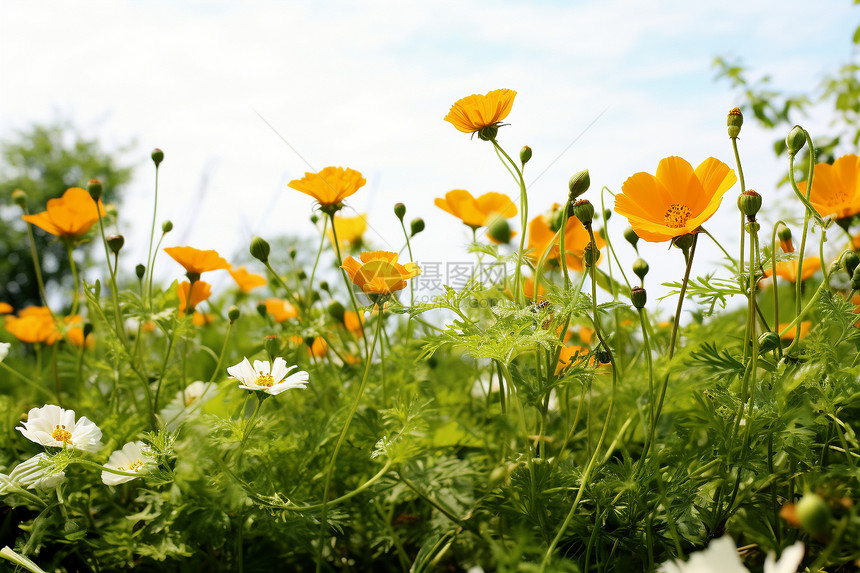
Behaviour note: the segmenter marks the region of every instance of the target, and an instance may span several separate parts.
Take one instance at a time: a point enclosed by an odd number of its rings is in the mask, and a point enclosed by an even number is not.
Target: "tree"
[[[97,178],[102,181],[104,189],[103,202],[119,202],[123,186],[131,180],[132,168],[121,164],[116,157],[129,149],[130,145],[123,146],[110,153],[103,150],[96,139],[86,137],[68,120],[60,120],[46,124],[37,124],[16,133],[10,141],[0,143],[0,194],[5,200],[0,206],[0,217],[5,223],[0,234],[0,274],[4,279],[0,284],[0,301],[10,303],[16,310],[31,305],[41,304],[27,233],[26,223],[21,219],[22,210],[11,202],[13,190],[20,189],[28,194],[28,206],[31,212],[43,211],[49,199],[60,196],[70,187],[85,187],[90,179]],[[43,277],[48,291],[51,285],[62,286],[69,278],[69,263],[64,247],[41,229],[34,228],[34,237],[40,258]]]

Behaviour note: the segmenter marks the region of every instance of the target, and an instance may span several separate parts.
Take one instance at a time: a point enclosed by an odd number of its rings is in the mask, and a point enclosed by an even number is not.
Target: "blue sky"
[[[244,250],[253,233],[271,237],[288,232],[311,236],[311,199],[286,189],[286,181],[331,164],[360,169],[369,183],[350,203],[357,212],[370,211],[371,242],[382,249],[403,244],[391,207],[398,200],[407,204],[407,217],[424,216],[428,229],[415,243],[417,260],[464,260],[467,230],[432,204],[450,188],[517,193],[489,146],[461,134],[441,119],[456,99],[506,86],[519,92],[500,141],[511,153],[528,143],[535,151],[531,172],[540,173],[602,111],[602,118],[544,174],[529,194],[532,215],[563,199],[569,175],[589,167],[594,187],[617,189],[635,171],[654,172],[660,158],[679,154],[695,164],[712,155],[734,166],[724,115],[737,102],[727,83],[715,81],[711,62],[716,55],[736,55],[750,67],[753,78],[769,72],[776,87],[804,92],[851,58],[850,37],[860,18],[860,10],[847,0],[829,0],[826,10],[797,1],[671,1],[485,2],[333,2],[151,2],[1,3],[0,16],[0,138],[32,122],[67,116],[110,146],[137,138],[139,168],[120,217],[131,259],[145,253],[151,207],[152,177],[149,150],[157,146],[165,150],[158,219],[172,219],[178,229],[168,238],[229,254]],[[783,166],[772,157],[771,144],[776,135],[747,124],[740,146],[748,182],[766,196],[783,196],[774,187]],[[644,249],[666,274],[678,273],[680,256],[669,259],[663,245]],[[816,113],[798,120],[811,130],[825,126],[829,116]],[[734,200],[727,201],[713,225],[734,219]],[[307,162],[295,155],[256,115],[264,116]],[[610,224],[618,237],[626,224],[617,217]],[[176,269],[162,268],[165,278],[172,279]]]

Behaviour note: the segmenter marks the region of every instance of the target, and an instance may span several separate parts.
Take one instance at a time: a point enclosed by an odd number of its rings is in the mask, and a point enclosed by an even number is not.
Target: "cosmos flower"
[[[311,196],[323,207],[340,205],[342,201],[352,195],[365,185],[366,181],[358,171],[349,168],[337,167],[327,167],[317,173],[307,172],[302,179],[294,180],[289,183],[289,187]]]
[[[215,270],[231,268],[230,264],[224,259],[214,250],[201,250],[188,246],[167,247],[164,251],[185,268],[186,272],[199,275],[204,272]]]
[[[748,573],[739,556],[733,539],[727,535],[711,542],[707,549],[692,554],[687,562],[675,561],[663,563],[657,573]],[[781,557],[778,562],[773,554],[769,554],[765,560],[764,573],[796,573],[804,555],[804,546],[802,542],[797,542],[783,551]]]
[[[404,288],[407,280],[419,275],[421,271],[417,264],[409,263],[402,265],[397,262],[399,254],[385,251],[361,252],[360,262],[352,257],[348,257],[341,266],[347,273],[351,281],[366,294],[383,295],[389,295]]]
[[[198,280],[194,282],[192,287],[191,282],[185,281],[177,285],[177,293],[179,301],[178,313],[180,317],[184,316],[188,310],[194,309],[200,303],[208,299],[211,295],[211,285],[207,282]],[[189,300],[189,290],[191,295]]]
[[[5,325],[6,330],[23,342],[34,344],[43,343],[51,345],[63,337],[57,328],[50,310],[46,307],[32,306],[21,310],[17,316],[6,316]]]
[[[85,417],[75,420],[75,410],[66,410],[58,406],[49,404],[39,408],[33,408],[28,412],[27,421],[17,428],[29,440],[47,447],[56,447],[60,448],[69,447],[90,452],[97,452],[101,447],[102,432],[96,425]]]
[[[128,442],[119,450],[112,452],[108,460],[104,465],[105,467],[129,473],[134,473],[141,475],[148,473],[154,466],[154,460],[148,447],[142,441]],[[131,481],[137,477],[116,474],[106,471],[102,471],[101,478],[106,485],[113,486]]]
[[[265,301],[266,312],[271,315],[276,322],[280,323],[298,316],[297,310],[289,302],[276,298],[270,298]]]
[[[449,122],[460,131],[466,133],[474,133],[491,126],[495,127],[507,117],[511,110],[513,102],[517,92],[509,89],[498,89],[489,92],[485,95],[475,94],[463,98],[454,103],[444,120]]]
[[[99,220],[99,215],[105,216],[105,209],[100,200],[96,204],[88,191],[81,188],[74,187],[66,190],[61,198],[50,199],[47,203],[46,211],[32,215],[23,215],[22,219],[41,228],[47,232],[64,239],[75,239],[86,233]]]
[[[287,367],[283,358],[277,357],[271,365],[268,361],[255,360],[253,367],[246,357],[241,363],[227,368],[230,377],[240,382],[239,388],[254,391],[261,391],[272,395],[276,395],[284,391],[295,388],[305,388],[308,382],[308,372],[302,371],[287,375],[298,366]]]
[[[467,190],[456,189],[446,193],[445,198],[436,198],[434,203],[438,207],[460,219],[466,225],[474,229],[488,225],[494,216],[501,216],[507,218],[512,218],[518,213],[517,208],[509,197],[503,194],[492,192],[486,193],[477,198],[473,197]]]
[[[334,220],[334,225],[337,235],[338,243],[341,248],[357,246],[361,244],[363,236],[367,228],[366,214],[353,217],[343,217],[339,215],[335,215]],[[332,244],[334,243],[334,233],[331,228],[327,228],[327,235]]]
[[[560,257],[560,237],[556,239],[556,232],[560,225],[560,220],[555,226],[556,230],[553,230],[552,218],[557,216],[559,205],[554,205],[550,213],[538,215],[530,223],[528,229],[528,246],[529,252],[527,256],[537,263],[547,250],[550,250],[545,259],[549,262],[558,262]],[[565,228],[565,249],[566,253],[565,262],[568,268],[581,272],[584,268],[584,251],[591,241],[589,233],[578,219],[572,216],[568,218]],[[595,234],[595,240],[599,249],[605,245],[604,240]]]
[[[178,391],[172,401],[159,411],[159,417],[167,430],[174,431],[188,418],[199,411],[202,405],[214,397],[217,391],[217,384],[209,382],[195,381],[182,390]]]
[[[265,277],[261,275],[249,272],[244,266],[229,269],[229,272],[243,293],[248,293],[255,288],[265,285],[267,282]]]
[[[0,343],[0,362],[1,362],[5,359],[8,354],[11,344],[9,343]]]
[[[860,212],[860,156],[854,155],[846,155],[837,159],[833,164],[821,163],[815,165],[813,185],[810,195],[810,202],[815,209],[822,217],[830,215],[840,218],[850,217]],[[805,194],[806,190],[806,182],[799,182],[798,189]]]
[[[797,280],[798,260],[778,262],[776,265],[776,275],[794,284]],[[816,273],[821,267],[820,259],[817,257],[809,257],[804,259],[802,268],[801,281],[805,281]],[[770,277],[773,273],[772,268],[769,264],[764,270],[764,277]]]

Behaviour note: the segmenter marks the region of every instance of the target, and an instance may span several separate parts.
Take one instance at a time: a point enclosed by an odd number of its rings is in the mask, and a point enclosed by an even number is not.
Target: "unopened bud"
[[[595,350],[594,355],[597,360],[599,364],[607,364],[611,362],[611,353],[602,346]]]
[[[232,305],[228,310],[228,318],[232,324],[234,322],[240,317],[240,309],[236,305]]]
[[[813,535],[818,535],[824,532],[828,527],[831,516],[831,511],[822,497],[813,493],[806,493],[796,505],[797,518],[801,526],[808,532]]]
[[[330,287],[328,282],[324,280],[320,282],[320,289],[326,292],[330,292]]]
[[[120,251],[124,244],[124,237],[121,235],[111,235],[106,238],[106,241],[111,251],[116,255]]]
[[[851,286],[853,290],[860,290],[860,268],[855,268],[854,272],[851,279]]]
[[[788,227],[783,225],[778,230],[777,234],[780,241],[791,241],[792,237],[792,232]]]
[[[624,237],[638,252],[638,242],[640,239],[636,233],[632,226],[628,226],[624,232]]]
[[[590,226],[592,222],[594,213],[594,206],[587,200],[584,199],[574,202],[574,214],[579,221],[586,227]]]
[[[319,219],[318,215],[314,214],[312,214],[310,218],[310,220],[312,223],[312,224],[316,225],[319,220]]]
[[[603,217],[604,221],[608,221],[611,218],[612,214],[612,210],[608,209],[605,209],[603,212]]]
[[[749,221],[754,221],[756,216],[762,205],[762,196],[753,190],[746,190],[738,198],[738,206],[741,212],[746,216]]]
[[[266,319],[267,315],[267,308],[266,303],[262,301],[257,303],[256,309],[259,315],[264,319]]]
[[[252,240],[249,249],[252,256],[265,264],[268,262],[270,251],[270,246],[265,240],[258,236],[254,236]]]
[[[299,269],[297,272],[297,275],[298,279],[303,281],[304,280],[307,278],[307,274],[306,273],[303,269]]]
[[[598,261],[600,256],[600,252],[597,246],[593,242],[589,242],[585,247],[583,251],[583,259],[586,266],[590,267],[594,265]]]
[[[394,206],[394,212],[397,218],[402,221],[404,217],[406,212],[406,206],[402,203],[396,203]]]
[[[728,134],[730,138],[737,138],[741,130],[743,122],[743,116],[741,110],[737,107],[736,107],[729,111],[727,118]]]
[[[15,189],[12,194],[12,199],[15,204],[22,208],[22,209],[26,207],[27,203],[27,196],[26,192],[20,189]]]
[[[587,191],[590,186],[590,177],[587,169],[574,174],[569,180],[569,201],[572,202],[578,197]]]
[[[646,304],[647,300],[647,294],[644,288],[637,286],[632,288],[631,293],[631,300],[635,308],[640,309],[644,308]]]
[[[297,256],[297,249],[294,247],[290,247],[288,251],[288,256],[289,254],[290,259],[295,260]]]
[[[164,158],[164,154],[162,150],[156,147],[151,153],[151,158],[157,168],[159,167]]]
[[[88,183],[88,191],[94,201],[98,201],[102,194],[103,190],[102,183],[97,179],[91,179]]]
[[[649,267],[648,262],[641,258],[637,258],[633,265],[633,272],[639,277],[641,281],[644,281],[645,276],[649,273]]]
[[[94,330],[94,326],[91,322],[87,322],[83,325],[83,329],[82,329],[84,340],[91,334],[92,334]]]
[[[520,158],[521,164],[525,165],[532,157],[532,149],[528,146],[523,146],[520,152]]]
[[[135,268],[136,275],[139,280],[142,280],[145,275],[146,271],[146,267],[142,264],[138,264]]]
[[[327,311],[331,317],[340,322],[344,322],[345,309],[343,305],[337,300],[333,300],[327,307]]]
[[[765,332],[760,335],[758,340],[759,346],[759,353],[761,354],[769,352],[777,348],[780,342],[778,334],[768,331],[770,332]]]
[[[410,230],[411,232],[410,237],[413,237],[424,230],[425,226],[424,220],[420,218],[415,218],[417,219],[413,219],[410,225]]]
[[[806,134],[804,129],[797,125],[795,125],[790,131],[786,137],[786,145],[789,151],[790,155],[794,156],[803,148],[806,142]]]
[[[491,239],[500,244],[506,244],[510,241],[512,234],[509,223],[505,217],[501,216],[496,216],[488,226],[488,235]]]
[[[498,127],[494,125],[488,125],[479,130],[478,135],[479,139],[487,141],[490,141],[495,139],[498,131]]]
[[[860,258],[854,251],[848,251],[842,258],[842,262],[849,276],[849,277],[853,277],[855,271],[860,263]]]
[[[172,231],[173,227],[173,223],[169,220],[165,220],[162,224],[162,230],[163,234],[166,234]]]
[[[269,335],[264,338],[264,348],[269,356],[271,361],[274,361],[275,358],[280,355],[280,348],[281,346],[279,337],[275,335]]]

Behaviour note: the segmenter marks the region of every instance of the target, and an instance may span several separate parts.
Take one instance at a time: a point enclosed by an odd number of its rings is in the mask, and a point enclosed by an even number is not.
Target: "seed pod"
[[[589,201],[584,199],[575,202],[573,207],[574,209],[574,214],[584,226],[588,227],[593,222],[594,209],[593,205]]]
[[[631,299],[633,304],[635,308],[640,309],[644,308],[646,304],[647,300],[647,294],[645,289],[641,287],[637,286],[632,288],[631,293]]]
[[[746,216],[749,221],[754,221],[756,216],[762,205],[762,196],[753,190],[747,190],[738,197],[738,206],[741,212]]]

